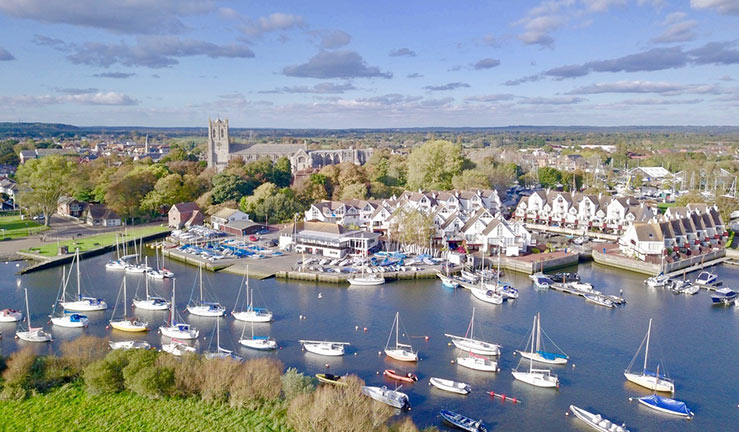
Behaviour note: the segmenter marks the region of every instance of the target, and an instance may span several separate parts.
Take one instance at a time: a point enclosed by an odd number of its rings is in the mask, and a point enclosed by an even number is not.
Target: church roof
[[[303,145],[299,144],[254,144],[250,146],[241,146],[231,145],[232,148],[237,147],[229,153],[233,154],[281,154],[290,155],[303,148]]]

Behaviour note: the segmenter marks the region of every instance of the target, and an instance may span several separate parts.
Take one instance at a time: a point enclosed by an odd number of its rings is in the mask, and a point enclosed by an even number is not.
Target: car
[[[254,242],[258,241],[258,237],[254,235],[251,235],[249,238],[250,241]]]

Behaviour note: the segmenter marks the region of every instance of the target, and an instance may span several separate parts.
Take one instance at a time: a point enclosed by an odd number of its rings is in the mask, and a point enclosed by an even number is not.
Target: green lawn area
[[[152,400],[126,392],[97,396],[86,394],[80,382],[68,384],[45,394],[36,395],[21,401],[5,401],[0,404],[0,417],[3,430],[24,431],[125,431],[180,431],[184,432],[201,431],[289,431],[283,403],[279,402],[259,406],[256,410],[239,409],[205,403],[198,398],[170,398]]]
[[[116,240],[116,232],[110,232],[72,240],[60,241],[59,246],[67,246],[69,251],[72,252],[77,248],[82,252],[104,246],[114,245]],[[139,227],[130,228],[126,230],[128,240],[162,232],[170,230],[163,226],[143,226]],[[57,243],[50,243],[39,247],[36,247],[26,251],[51,257],[57,255],[58,249]],[[118,232],[120,235],[123,231]]]
[[[675,206],[675,203],[657,203],[657,207],[660,212],[660,213],[664,213],[667,208]]]
[[[21,220],[21,216],[17,215],[11,216],[0,216],[0,239],[5,238],[15,239],[25,237],[41,232],[49,229],[48,227],[41,225],[35,221],[31,220],[32,219]]]

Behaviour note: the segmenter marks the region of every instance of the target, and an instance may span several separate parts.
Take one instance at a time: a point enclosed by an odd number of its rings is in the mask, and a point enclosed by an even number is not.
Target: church
[[[308,150],[304,145],[296,144],[231,144],[229,138],[229,128],[228,119],[219,119],[213,120],[209,119],[207,157],[208,167],[213,168],[218,172],[222,171],[227,165],[229,160],[235,158],[241,158],[248,163],[265,157],[275,161],[282,157],[287,157],[291,164],[292,173],[314,168],[319,169],[325,166],[349,162],[359,165],[366,163],[372,155],[372,149],[353,149],[355,148],[332,150]]]

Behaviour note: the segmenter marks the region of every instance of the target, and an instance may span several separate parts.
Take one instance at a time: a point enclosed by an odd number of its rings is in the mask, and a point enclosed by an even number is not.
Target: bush
[[[302,394],[306,394],[312,392],[315,388],[315,381],[312,377],[306,376],[302,373],[298,372],[296,368],[288,368],[281,378],[282,390],[283,395],[287,401],[289,401]]]
[[[73,380],[77,374],[65,359],[54,356],[37,357],[32,369],[31,374],[31,381],[30,386],[39,391],[46,391]]]
[[[62,358],[65,359],[75,373],[80,374],[85,367],[94,362],[100,360],[105,357],[108,351],[108,344],[105,339],[97,337],[84,335],[73,340],[63,343],[61,347]]]
[[[87,366],[83,371],[83,378],[88,392],[95,394],[113,393],[123,390],[124,386],[124,377],[122,371],[128,364],[129,356],[129,351],[121,350],[113,350],[103,359],[95,362]]]
[[[232,407],[246,407],[253,403],[273,400],[279,397],[281,389],[281,381],[282,363],[274,359],[262,358],[258,358],[249,360],[239,367],[234,376],[230,388],[230,396],[229,400]]]
[[[200,391],[202,400],[212,403],[224,403],[228,401],[229,397],[229,389],[234,377],[238,370],[242,365],[230,359],[212,359],[210,360],[203,360],[202,369],[203,377]]]
[[[158,399],[172,393],[174,385],[174,373],[172,368],[164,367],[159,367],[152,365],[139,368],[134,375],[125,379],[126,388],[141,396],[147,397],[151,399]]]
[[[166,354],[160,354],[157,359],[157,366],[169,368],[173,371],[173,387],[171,391],[173,395],[184,397],[199,395],[201,390],[203,380],[202,359],[200,355],[193,353],[188,353],[181,357],[177,357]]]
[[[36,355],[30,346],[17,351],[10,356],[7,362],[6,368],[3,372],[2,377],[5,382],[5,386],[11,386],[18,385],[26,389],[29,384],[30,378],[32,368],[36,360]]]
[[[294,398],[290,404],[287,412],[289,424],[298,431],[304,431],[308,430],[330,432],[357,432],[387,430],[385,423],[393,414],[393,409],[386,405],[372,400],[361,393],[364,382],[355,376],[348,376],[346,380],[348,385],[343,387],[326,385],[318,388],[315,392],[300,395]]]
[[[412,421],[410,417],[404,417],[403,419],[392,423],[390,426],[390,432],[419,432],[419,430]]]
[[[157,358],[158,354],[157,351],[136,349],[129,352],[127,364],[125,366],[122,370],[122,373],[127,389],[131,381],[139,371],[145,368],[153,366]]]

